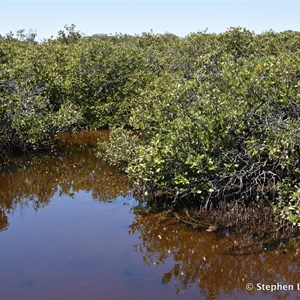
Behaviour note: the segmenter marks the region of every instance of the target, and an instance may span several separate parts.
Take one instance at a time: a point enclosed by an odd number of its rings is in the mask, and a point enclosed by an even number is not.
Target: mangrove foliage
[[[84,36],[72,25],[59,32],[58,37],[36,43],[35,37],[22,31],[0,37],[0,145],[2,165],[9,153],[53,147],[60,132],[82,129],[96,129],[107,127],[112,129],[109,143],[99,143],[99,153],[113,164],[122,166],[127,173],[136,191],[147,199],[169,199],[173,206],[216,207],[221,203],[255,204],[259,207],[270,206],[274,221],[300,225],[300,117],[300,33],[292,31],[277,33],[270,31],[260,34],[255,34],[244,28],[231,28],[220,34],[201,32],[193,33],[183,38],[168,33],[160,34],[146,33],[134,36],[121,34]]]

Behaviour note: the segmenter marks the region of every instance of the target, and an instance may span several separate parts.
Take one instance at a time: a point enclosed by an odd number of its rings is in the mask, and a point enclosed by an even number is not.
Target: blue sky
[[[75,24],[76,28],[87,35],[98,33],[113,34],[117,32],[132,34],[138,34],[152,30],[156,33],[170,32],[180,36],[184,36],[192,32],[201,31],[207,28],[209,32],[223,32],[232,26],[241,26],[257,33],[272,29],[277,32],[290,29],[300,31],[300,1],[273,1],[269,0],[261,1],[256,0],[252,1],[241,0],[231,1],[222,0],[216,1],[203,1],[199,0],[189,1],[160,1],[156,0],[148,1],[139,0],[133,1],[78,1],[54,1],[6,1],[0,0],[0,34],[4,34],[10,31],[14,32],[19,29],[31,30],[37,33],[39,39],[47,38],[52,35],[56,36],[58,31],[63,28],[65,24]]]

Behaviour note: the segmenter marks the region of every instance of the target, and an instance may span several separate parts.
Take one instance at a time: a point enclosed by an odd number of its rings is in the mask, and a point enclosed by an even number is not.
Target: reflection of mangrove
[[[292,254],[278,250],[262,251],[259,241],[245,236],[237,236],[221,237],[211,232],[201,232],[190,229],[177,223],[173,220],[161,215],[143,214],[137,217],[131,228],[132,232],[139,232],[141,242],[135,246],[136,251],[140,252],[146,265],[163,264],[170,256],[174,261],[174,265],[168,272],[162,275],[162,283],[174,282],[178,295],[196,283],[204,299],[215,299],[221,294],[231,293],[236,290],[245,291],[246,283],[250,282],[254,284],[259,282],[269,284],[279,282],[285,282],[296,285],[299,278],[298,259],[293,260]]]
[[[8,219],[5,213],[0,209],[0,231],[3,231],[7,229],[8,225]]]
[[[93,199],[98,199],[102,201],[107,201],[120,195],[124,195],[128,192],[127,178],[117,173],[116,169],[106,164],[95,156],[93,149],[85,149],[81,148],[66,154],[51,156],[44,156],[40,158],[35,158],[16,171],[0,173],[0,230],[5,228],[7,219],[5,213],[12,212],[17,205],[26,206],[30,204],[36,209],[43,207],[49,203],[54,195],[58,192],[62,195],[70,195],[81,190],[91,192]]]
[[[81,131],[72,133],[64,132],[60,134],[59,133],[60,145],[65,149],[66,145],[70,145],[75,146],[73,145],[81,146],[85,145],[90,146],[94,146],[99,142],[108,141],[109,137],[109,131],[107,130],[103,130],[99,131]]]

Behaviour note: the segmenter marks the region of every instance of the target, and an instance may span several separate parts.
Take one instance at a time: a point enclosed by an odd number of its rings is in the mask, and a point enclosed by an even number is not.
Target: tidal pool
[[[47,155],[27,160],[23,158],[18,169],[0,173],[0,300],[63,300],[156,299],[295,299],[300,296],[297,285],[300,281],[300,268],[298,256],[277,250],[263,251],[246,236],[219,235],[212,232],[199,232],[177,223],[173,220],[160,214],[146,213],[130,193],[126,176],[120,175],[116,169],[107,165],[96,156],[92,148],[78,146],[54,155]],[[258,291],[259,283],[267,285],[278,283],[290,285],[288,291]],[[247,292],[246,283],[253,283],[253,289]]]

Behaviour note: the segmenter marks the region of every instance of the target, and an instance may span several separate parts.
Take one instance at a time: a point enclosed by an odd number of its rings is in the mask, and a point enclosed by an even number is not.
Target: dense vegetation
[[[215,207],[220,203],[239,203],[271,206],[278,221],[286,221],[300,225],[300,170],[299,166],[300,146],[300,33],[291,31],[276,33],[271,31],[257,35],[245,29],[233,28],[221,34],[211,34],[204,32],[193,33],[184,38],[169,34],[158,35],[146,33],[139,36],[119,35],[97,35],[86,37],[71,26],[60,32],[57,38],[37,43],[33,36],[20,31],[17,35],[9,34],[0,38],[0,147],[4,162],[4,153],[49,147],[54,143],[58,132],[79,128],[95,129],[108,126],[112,128],[110,144],[99,144],[100,151],[114,164],[123,166],[140,194],[150,198],[169,197],[173,204]]]

